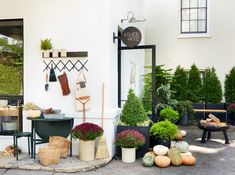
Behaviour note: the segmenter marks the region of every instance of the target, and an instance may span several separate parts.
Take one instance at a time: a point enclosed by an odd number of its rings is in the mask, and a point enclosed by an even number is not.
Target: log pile
[[[226,126],[228,125],[224,122],[221,122],[219,118],[218,118],[212,114],[209,114],[207,119],[203,120],[200,120],[200,124],[204,126],[208,126],[221,127]]]

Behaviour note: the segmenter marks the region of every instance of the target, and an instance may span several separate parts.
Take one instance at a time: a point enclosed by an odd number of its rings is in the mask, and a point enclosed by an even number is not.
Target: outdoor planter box
[[[181,126],[185,126],[189,124],[189,121],[190,117],[188,111],[184,116],[180,116],[179,120],[176,122],[176,124]]]
[[[150,126],[117,126],[117,134],[125,130],[129,129],[137,131],[144,135],[145,139],[145,144],[141,147],[138,149],[136,149],[136,158],[141,158],[143,157],[145,153],[149,151],[149,132]],[[119,147],[117,147],[117,156],[120,157],[121,157],[121,148]]]

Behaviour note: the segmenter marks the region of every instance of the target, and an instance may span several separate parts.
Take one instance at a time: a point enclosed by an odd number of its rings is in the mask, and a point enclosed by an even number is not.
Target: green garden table
[[[31,120],[31,131],[32,135],[31,140],[31,157],[35,159],[36,153],[36,145],[49,142],[49,137],[52,136],[59,136],[67,138],[70,134],[70,142],[71,140],[70,147],[70,156],[72,156],[72,140],[71,131],[73,127],[74,122],[74,118],[70,118],[66,117],[58,119],[57,118],[53,119],[46,119],[41,117],[37,118],[35,118],[27,117],[28,120]],[[41,139],[37,139],[36,137],[36,133],[40,138]]]

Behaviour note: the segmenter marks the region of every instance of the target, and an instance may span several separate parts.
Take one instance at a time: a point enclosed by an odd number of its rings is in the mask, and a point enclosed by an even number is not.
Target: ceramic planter
[[[122,152],[122,162],[127,163],[131,163],[135,162],[136,158],[136,148],[122,148],[124,147],[121,148]]]
[[[29,118],[30,117],[35,118],[40,117],[41,113],[41,110],[26,110],[26,112]]]
[[[52,57],[55,58],[59,57],[58,52],[57,50],[52,50]]]
[[[67,57],[67,51],[65,49],[61,49],[60,52],[60,57]]]
[[[95,154],[95,140],[87,141],[79,140],[79,159],[83,161],[90,161],[94,160]]]
[[[42,53],[42,57],[45,58],[49,58],[50,56],[50,50],[43,50]]]

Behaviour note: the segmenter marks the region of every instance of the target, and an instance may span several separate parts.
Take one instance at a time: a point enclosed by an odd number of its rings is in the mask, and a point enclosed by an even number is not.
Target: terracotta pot
[[[28,117],[37,118],[35,117],[40,117],[41,113],[41,111],[39,110],[26,110],[26,112],[28,116]]]
[[[83,161],[90,161],[94,160],[95,154],[95,140],[87,141],[79,140],[79,159]]]
[[[122,162],[127,163],[131,163],[135,162],[136,158],[136,148],[122,148]]]

